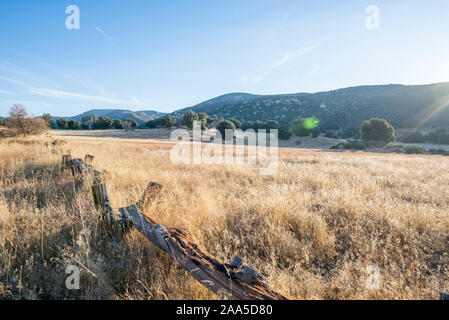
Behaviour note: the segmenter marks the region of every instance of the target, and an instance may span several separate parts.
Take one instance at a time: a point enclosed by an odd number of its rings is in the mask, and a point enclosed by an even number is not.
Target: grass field
[[[114,207],[129,205],[138,199],[149,181],[156,181],[164,186],[162,194],[146,213],[165,225],[187,229],[196,242],[214,255],[228,261],[238,254],[246,264],[264,274],[271,288],[292,299],[437,299],[439,291],[449,291],[449,158],[441,156],[382,154],[358,152],[323,152],[300,149],[280,149],[279,172],[273,176],[261,176],[256,165],[173,165],[169,157],[170,143],[152,140],[91,137],[58,137],[68,142],[55,147],[44,145],[54,137],[44,136],[25,139],[0,140],[0,298],[18,298],[23,295],[30,299],[216,299],[215,295],[204,288],[163,253],[145,240],[138,232],[133,231],[123,239],[105,236],[98,227],[98,214],[93,206],[89,186],[76,188],[69,173],[60,174],[61,155],[69,151],[77,158],[87,153],[95,155],[94,167],[104,171]],[[66,265],[76,265],[81,268],[81,290],[66,290]],[[375,265],[380,271],[379,288],[367,288],[367,269]]]

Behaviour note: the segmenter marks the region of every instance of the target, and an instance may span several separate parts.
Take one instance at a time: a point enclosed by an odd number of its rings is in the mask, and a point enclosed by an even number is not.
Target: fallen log
[[[242,264],[241,258],[237,257],[229,264],[224,263],[200,248],[189,239],[185,231],[173,228],[167,228],[157,223],[152,219],[144,215],[139,211],[138,204],[119,209],[119,215],[114,211],[110,205],[106,184],[93,186],[95,203],[101,208],[110,214],[111,219],[121,223],[125,222],[130,227],[134,227],[147,239],[174,259],[178,264],[192,275],[200,283],[223,299],[240,300],[282,300],[287,299],[269,289],[265,283],[264,278],[256,271]],[[139,202],[147,204],[154,199],[163,186],[152,182],[148,186]],[[98,192],[103,193],[98,196]]]

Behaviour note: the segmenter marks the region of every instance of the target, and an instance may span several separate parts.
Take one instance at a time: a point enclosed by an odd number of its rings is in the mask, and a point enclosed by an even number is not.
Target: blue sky
[[[239,0],[213,1],[89,0],[17,0],[0,2],[0,115],[6,115],[12,103],[22,103],[34,116],[46,112],[61,116],[75,115],[92,108],[123,108],[135,110],[155,110],[166,112],[189,106],[228,92],[246,92],[258,94],[267,94],[322,91],[357,85],[398,83],[407,84],[422,84],[449,81],[449,1],[440,0],[419,1],[415,0],[361,1]],[[65,11],[68,5],[77,5],[80,10],[80,30],[67,30],[65,22],[68,16]],[[375,4],[380,10],[380,29],[370,30],[366,27],[366,7]]]

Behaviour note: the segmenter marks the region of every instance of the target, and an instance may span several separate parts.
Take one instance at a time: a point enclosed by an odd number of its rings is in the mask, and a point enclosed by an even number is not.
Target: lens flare
[[[319,125],[320,121],[315,117],[310,117],[312,118],[307,118],[303,123],[304,128],[308,130],[314,129],[315,128]]]

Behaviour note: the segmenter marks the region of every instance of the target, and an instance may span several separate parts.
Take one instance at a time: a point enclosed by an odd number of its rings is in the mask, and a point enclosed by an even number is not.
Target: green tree
[[[227,129],[231,129],[234,131],[236,130],[236,126],[235,125],[232,121],[226,120],[221,122],[220,122],[217,127],[217,129],[221,134],[223,140],[227,139],[225,134]]]
[[[72,130],[76,130],[80,129],[80,123],[76,120],[69,120],[68,123],[68,129]]]
[[[310,130],[310,131],[312,135],[312,137],[317,138],[321,133],[321,129],[318,127],[316,127]]]
[[[57,127],[60,129],[68,129],[69,127],[69,123],[68,119],[64,118],[59,118],[58,120],[57,118],[56,124],[57,122]]]
[[[274,120],[268,120],[266,124],[266,129],[268,130],[275,129],[279,129],[279,125],[278,121]]]
[[[50,128],[54,129],[56,126],[55,120],[54,120],[53,116],[52,116],[48,113],[44,113],[42,117],[46,122],[49,128]]]
[[[279,139],[284,140],[289,140],[292,135],[288,127],[283,126],[278,129],[278,135]]]
[[[101,129],[106,130],[104,129],[109,129],[113,128],[114,123],[112,119],[106,116],[102,116],[94,123],[93,128],[96,129]]]
[[[113,128],[116,129],[124,129],[124,127],[122,121],[120,119],[117,119],[113,120]]]
[[[184,114],[182,120],[182,124],[188,128],[192,130],[193,128],[193,122],[199,120],[199,118],[198,114],[191,110],[190,110],[185,113]]]
[[[4,126],[5,124],[4,120],[0,117],[0,126]]]
[[[229,118],[228,120],[234,123],[234,124],[237,129],[241,129],[242,128],[242,124],[240,120],[233,118]]]
[[[293,123],[293,131],[296,136],[301,137],[305,137],[310,135],[310,130],[306,129],[304,125],[304,121],[307,120],[303,118],[301,119],[295,120]]]
[[[95,123],[98,121],[99,117],[95,114],[90,114],[83,116],[82,119],[81,127],[84,129],[93,129]]]
[[[156,119],[159,121],[156,121],[156,125],[159,124],[164,127],[168,128],[172,128],[175,125],[176,121],[175,117],[172,116],[168,114],[168,115],[165,116],[159,119]]]
[[[361,124],[360,129],[361,135],[361,139],[370,142],[380,143],[385,144],[391,142],[395,140],[395,130],[385,119],[373,118],[366,121]]]
[[[198,113],[198,121],[202,122],[201,123],[201,129],[204,130],[207,128],[207,124],[209,124],[213,122],[213,119],[206,113]]]
[[[242,127],[242,130],[246,131],[248,129],[254,129],[254,122],[252,121],[248,121],[244,123]]]
[[[254,122],[253,128],[256,132],[257,131],[261,129],[266,129],[266,124],[263,122],[258,120]]]
[[[156,118],[155,120],[151,120],[146,123],[145,126],[150,129],[152,129],[157,128],[158,124],[158,122]]]

